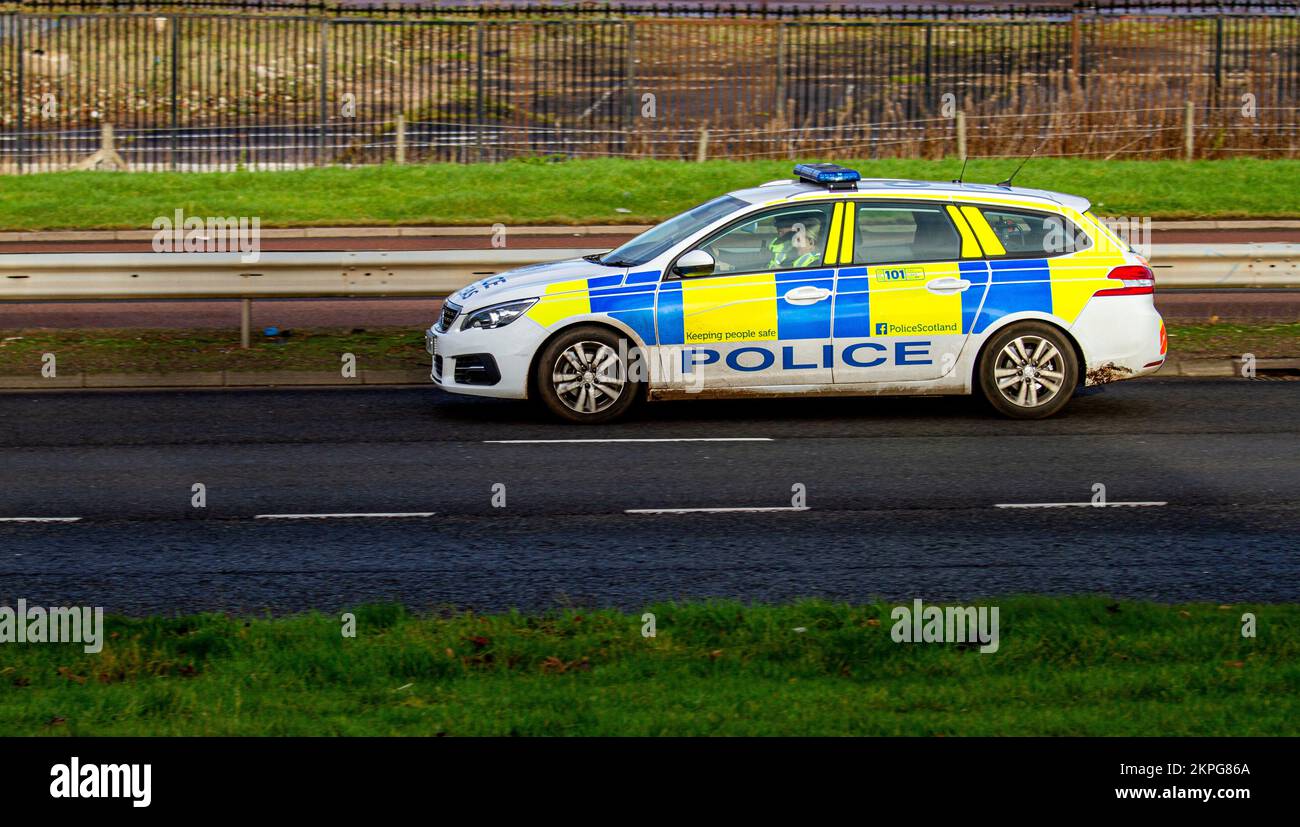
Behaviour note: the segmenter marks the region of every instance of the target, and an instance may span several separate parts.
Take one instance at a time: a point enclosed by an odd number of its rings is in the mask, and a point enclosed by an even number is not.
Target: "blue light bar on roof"
[[[807,183],[826,186],[832,189],[850,189],[855,188],[855,184],[861,177],[858,171],[834,164],[824,163],[817,164],[798,164],[794,169],[794,174]]]

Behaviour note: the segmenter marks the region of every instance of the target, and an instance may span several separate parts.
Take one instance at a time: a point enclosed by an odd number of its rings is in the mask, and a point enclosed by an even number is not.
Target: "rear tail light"
[[[1154,293],[1154,274],[1149,267],[1141,265],[1127,265],[1113,268],[1106,278],[1122,281],[1123,286],[1096,291],[1095,295],[1099,296],[1118,295],[1138,295]]]

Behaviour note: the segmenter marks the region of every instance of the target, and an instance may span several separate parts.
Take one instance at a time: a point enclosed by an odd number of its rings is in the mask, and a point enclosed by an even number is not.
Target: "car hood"
[[[620,275],[626,273],[626,268],[607,267],[579,258],[571,259],[530,265],[495,274],[474,282],[451,295],[448,299],[461,306],[466,312],[507,301],[536,297],[545,292],[546,285],[596,276]]]

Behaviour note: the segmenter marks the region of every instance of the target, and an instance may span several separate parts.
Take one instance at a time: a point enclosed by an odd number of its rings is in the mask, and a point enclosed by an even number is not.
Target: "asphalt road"
[[[82,517],[73,523],[0,523],[0,604],[99,605],[116,612],[337,610],[373,600],[399,600],[421,610],[448,605],[486,610],[573,604],[640,608],[650,601],[707,595],[771,601],[810,595],[853,600],[964,599],[1019,592],[1096,593],[1163,600],[1300,601],[1300,381],[1147,379],[1074,400],[1064,416],[1037,423],[1004,421],[963,399],[852,399],[666,403],[649,406],[632,422],[597,428],[573,428],[545,421],[524,403],[459,398],[425,387],[300,390],[0,393],[0,517]],[[796,483],[805,486],[807,511],[629,514],[626,509],[789,508]],[[256,519],[258,514],[437,512],[429,518]],[[1089,501],[1100,482],[1110,501],[1166,502],[1164,506],[1005,508],[995,506]],[[192,484],[206,485],[207,508],[191,508]],[[505,508],[492,507],[493,485],[505,485]]]

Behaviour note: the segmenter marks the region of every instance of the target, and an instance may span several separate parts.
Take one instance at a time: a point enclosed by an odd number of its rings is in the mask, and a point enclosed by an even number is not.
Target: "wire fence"
[[[281,168],[394,161],[490,161],[518,157],[776,158],[830,154],[863,158],[1021,155],[1038,147],[1039,154],[1090,157],[1186,157],[1189,142],[1196,157],[1295,157],[1300,79],[1300,22],[1295,15],[1235,14],[1194,15],[1073,13],[1060,19],[850,21],[674,18],[452,19],[314,14],[20,13],[0,15],[0,173],[122,164],[131,169]]]

